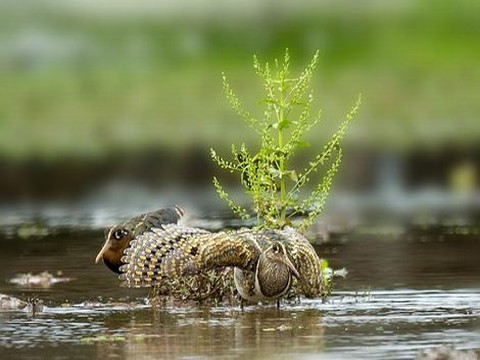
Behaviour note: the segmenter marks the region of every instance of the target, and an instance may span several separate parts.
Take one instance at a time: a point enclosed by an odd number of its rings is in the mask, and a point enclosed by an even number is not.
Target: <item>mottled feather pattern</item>
[[[194,228],[188,228],[181,226],[165,225],[160,228],[154,228],[133,240],[122,258],[123,265],[120,269],[123,273],[119,278],[123,281],[121,286],[138,287],[149,287],[160,281],[164,278],[179,277],[197,273],[199,270],[195,257],[198,247],[198,243],[202,243],[202,237],[209,234],[207,231]]]
[[[307,297],[317,297],[321,295],[322,287],[322,279],[321,262],[315,250],[308,240],[302,235],[288,229],[291,240],[288,244],[287,247],[289,255],[297,270],[300,276],[298,283],[302,294],[303,294]]]
[[[258,287],[260,291],[267,299],[270,298],[274,299],[284,295],[290,288],[291,283],[291,279],[290,270],[284,266],[278,263],[274,262],[259,262],[257,270],[258,283]],[[264,279],[285,279],[282,281],[269,281]],[[262,275],[260,278],[260,273]]]
[[[120,269],[123,273],[120,277],[123,286],[136,287],[146,287],[164,284],[167,279],[174,279],[197,274],[216,268],[229,267],[235,267],[244,271],[243,275],[237,272],[238,281],[242,275],[242,282],[246,283],[244,291],[249,293],[253,291],[254,283],[251,275],[255,272],[259,257],[266,250],[275,242],[281,242],[285,247],[287,255],[295,267],[300,277],[297,282],[302,293],[309,297],[320,296],[322,288],[321,267],[320,261],[314,249],[306,238],[292,229],[280,230],[257,230],[245,229],[213,233],[200,229],[168,224],[158,228],[154,228],[133,240],[122,259],[125,264]],[[275,286],[280,284],[274,284],[264,283],[265,288],[274,286],[272,292],[276,292]]]
[[[231,266],[253,270],[255,265],[256,260],[261,253],[261,249],[256,240],[254,234],[250,231],[244,229],[236,231],[221,232],[212,234],[206,239],[202,243],[199,250],[201,265],[202,269],[210,269],[216,267],[224,267]]]
[[[133,232],[135,236],[143,233],[153,228],[158,228],[165,224],[176,224],[183,217],[184,213],[183,209],[177,206],[173,208],[168,208],[155,211],[149,213],[145,213],[126,222],[125,224],[125,228],[133,227]]]
[[[123,286],[136,287],[146,287],[154,285],[165,278],[192,275],[202,271],[220,267],[235,266],[242,268],[253,268],[255,262],[261,251],[251,233],[247,231],[238,231],[214,233],[199,229],[168,224],[158,228],[154,228],[133,240],[122,258],[123,265],[120,269],[123,273],[120,277]]]

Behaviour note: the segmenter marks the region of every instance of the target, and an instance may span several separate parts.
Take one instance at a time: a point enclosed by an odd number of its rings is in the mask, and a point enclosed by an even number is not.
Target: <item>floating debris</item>
[[[124,342],[128,339],[124,336],[111,334],[102,335],[104,334],[101,335],[91,336],[82,337],[80,341],[81,341],[82,344],[103,343],[120,342]]]
[[[3,294],[0,294],[0,312],[5,311],[22,311],[34,315],[37,313],[43,312],[46,308],[42,300],[35,297],[31,298],[26,301],[21,300],[12,296],[7,295]]]
[[[43,224],[39,223],[31,223],[33,224],[25,223],[27,224],[22,224],[17,230],[17,236],[22,239],[38,238],[42,238],[47,236],[50,234],[50,230]]]
[[[480,360],[480,349],[457,350],[450,346],[440,346],[420,352],[416,359],[419,360]]]
[[[64,307],[82,308],[89,309],[99,309],[132,310],[136,308],[136,307],[140,305],[136,302],[109,301],[107,302],[93,301],[88,300],[78,304],[69,305],[64,305]]]
[[[9,283],[24,287],[33,287],[50,288],[53,284],[60,283],[69,282],[73,280],[73,278],[67,277],[61,277],[62,273],[58,271],[56,276],[46,271],[43,272],[38,274],[27,273],[16,275],[8,281]]]
[[[337,270],[333,270],[333,276],[335,277],[339,277],[346,278],[346,277],[348,274],[348,270],[344,267],[342,268]]]
[[[3,294],[0,294],[0,311],[15,311],[22,310],[27,307],[28,303],[15,297]]]
[[[24,310],[25,311],[30,314],[34,317],[36,314],[41,313],[45,311],[47,307],[44,304],[43,300],[40,299],[36,297],[35,297],[28,299],[27,304],[27,305]]]

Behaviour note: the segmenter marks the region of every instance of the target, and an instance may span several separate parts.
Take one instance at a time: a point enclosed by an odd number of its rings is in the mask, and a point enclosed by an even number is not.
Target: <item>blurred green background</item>
[[[321,57],[314,83],[317,105],[323,109],[323,122],[311,132],[312,151],[318,151],[361,92],[363,96],[362,108],[346,137],[347,148],[366,149],[370,157],[387,152],[406,157],[425,152],[440,152],[440,161],[453,152],[456,162],[478,165],[480,129],[480,2],[474,0],[310,1],[233,1],[207,0],[195,2],[183,1],[10,1],[2,0],[0,5],[0,162],[6,170],[19,173],[3,180],[4,188],[16,189],[18,179],[32,174],[32,164],[96,163],[100,169],[131,157],[131,163],[154,152],[156,164],[162,162],[162,152],[171,163],[181,162],[184,156],[208,160],[208,147],[228,148],[231,143],[253,142],[255,134],[238,119],[225,100],[221,85],[221,75],[224,71],[248,108],[263,111],[257,106],[263,89],[252,68],[252,54],[271,61],[289,48],[294,65],[299,71],[319,48]],[[51,167],[41,170],[51,175]]]

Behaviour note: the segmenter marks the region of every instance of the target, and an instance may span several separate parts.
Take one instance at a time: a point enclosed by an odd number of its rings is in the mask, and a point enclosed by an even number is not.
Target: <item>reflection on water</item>
[[[41,239],[2,239],[2,251],[0,255],[0,292],[26,299],[35,295],[43,301],[47,308],[34,316],[24,311],[0,313],[0,358],[50,359],[117,358],[133,359],[182,358],[379,358],[412,358],[419,350],[442,344],[451,344],[461,349],[480,347],[478,335],[480,308],[478,238],[465,236],[415,236],[395,240],[382,236],[375,239],[355,234],[317,249],[336,267],[347,267],[349,274],[345,280],[338,280],[337,291],[328,302],[303,299],[299,304],[284,304],[280,310],[273,305],[247,307],[243,313],[237,308],[214,307],[151,308],[143,301],[148,291],[119,288],[117,278],[102,265],[94,265],[93,260],[103,236],[100,232],[59,238],[49,237]],[[7,282],[15,273],[38,272],[45,270],[52,272],[61,271],[63,275],[76,279],[68,283],[55,284],[50,288],[23,288]]]
[[[317,300],[309,300],[277,310],[275,306],[251,306],[241,313],[238,309],[224,308],[199,308],[195,307],[155,309],[128,309],[117,306],[116,309],[53,308],[35,318],[22,314],[2,314],[2,321],[0,346],[4,355],[24,354],[26,358],[48,351],[52,348],[74,351],[77,357],[90,356],[101,359],[116,355],[126,358],[184,358],[193,356],[202,357],[236,358],[243,357],[267,358],[276,355],[312,358],[321,353],[325,356],[361,358],[411,357],[423,348],[449,343],[464,348],[478,346],[477,319],[480,313],[479,290],[422,291],[402,290],[374,291],[362,294],[351,292],[339,292],[327,303],[322,303]]]

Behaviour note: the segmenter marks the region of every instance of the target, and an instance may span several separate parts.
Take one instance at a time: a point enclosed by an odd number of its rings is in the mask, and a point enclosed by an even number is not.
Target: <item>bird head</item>
[[[275,262],[286,266],[295,277],[300,278],[300,276],[296,268],[290,259],[284,244],[280,242],[275,242],[265,250],[264,255],[266,260]]]
[[[121,273],[119,268],[123,264],[121,259],[124,254],[124,250],[129,246],[131,241],[136,237],[153,228],[158,228],[165,224],[177,223],[184,213],[180,207],[176,206],[175,207],[162,209],[140,215],[136,217],[127,220],[110,228],[105,231],[105,242],[95,259],[96,264],[102,259],[105,264],[113,271],[117,273]]]
[[[95,263],[97,263],[102,259],[107,266],[114,272],[120,273],[119,267],[122,265],[121,259],[123,255],[124,250],[129,246],[130,242],[133,238],[133,231],[123,227],[117,227],[115,226],[106,231],[106,238],[105,242],[103,246],[97,255],[95,259]]]

